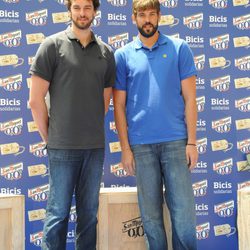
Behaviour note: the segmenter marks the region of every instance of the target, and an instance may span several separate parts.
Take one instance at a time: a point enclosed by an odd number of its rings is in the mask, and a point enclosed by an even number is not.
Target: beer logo
[[[4,134],[12,136],[15,135],[20,135],[22,131],[23,123],[23,119],[21,118],[17,118],[19,119],[12,120],[2,123],[0,123],[0,131],[6,133]]]
[[[192,186],[195,198],[196,197],[201,197],[206,195],[207,194],[208,182],[206,179],[195,183],[194,182]]]
[[[250,110],[250,96],[248,97],[246,97],[241,99],[235,100],[235,109],[236,107],[239,111],[244,112],[249,112]]]
[[[234,205],[234,200],[231,200],[229,201],[215,205],[214,206],[214,214],[215,212],[218,216],[226,218],[224,217],[231,217],[233,215]]]
[[[250,69],[250,54],[249,56],[245,56],[237,59],[235,59],[235,67],[236,67],[240,70],[245,71],[249,71]]]
[[[159,0],[160,4],[164,7],[169,8],[173,8],[177,7],[178,3],[178,0]]]
[[[118,49],[118,48],[122,47],[128,43],[129,39],[129,33],[121,33],[123,34],[119,34],[114,36],[108,37],[108,44],[114,48],[114,49]]]
[[[227,75],[225,76],[213,79],[210,81],[211,85],[211,87],[215,90],[219,92],[225,92],[229,90],[231,80],[230,75]]]
[[[213,58],[209,58],[209,62],[210,68],[216,68],[220,67],[222,69],[229,67],[231,65],[231,61],[229,60],[227,60],[223,57],[215,57]]]
[[[250,87],[250,79],[249,77],[246,77],[242,78],[234,79],[235,84],[235,88],[237,89],[241,88],[245,88],[249,89]]]
[[[30,189],[28,189],[28,197],[32,199],[32,200],[37,202],[46,201],[48,197],[49,189],[49,184],[44,185],[40,186]]]
[[[14,154],[16,156],[23,153],[25,151],[25,147],[19,145],[18,143],[14,142],[15,143],[1,144],[0,146],[1,152],[0,150],[1,154],[1,155],[5,155]]]
[[[11,92],[14,91],[19,91],[21,89],[22,81],[22,74],[16,74],[18,75],[14,75],[3,78],[0,78],[0,87],[3,87],[5,91]]]
[[[245,188],[249,188],[250,186],[250,179],[249,181],[241,182],[243,183],[238,183],[238,190],[241,189]]]
[[[197,150],[199,154],[203,154],[206,153],[207,147],[207,138],[200,138],[202,139],[198,139],[196,142],[197,146]]]
[[[2,44],[6,47],[13,48],[11,47],[16,47],[20,46],[21,38],[22,38],[22,34],[21,30],[17,30],[17,31],[8,32],[3,34],[0,34],[0,43],[4,43]]]
[[[28,45],[37,44],[39,44],[43,42],[45,38],[44,34],[42,33],[34,33],[30,34],[26,34],[26,40]]]
[[[3,177],[7,180],[13,181],[14,180],[18,180],[22,178],[23,167],[23,163],[21,162],[16,164],[15,164],[4,167],[3,166],[0,170],[2,178]]]
[[[133,238],[142,237],[144,236],[144,230],[142,222],[141,217],[138,217],[124,222],[123,223],[122,221],[123,225],[122,233],[127,235],[129,238]]]
[[[211,142],[212,150],[213,151],[222,151],[226,152],[232,149],[233,148],[233,144],[228,142],[228,141],[224,139],[222,140],[213,141]]]
[[[213,128],[216,132],[221,133],[226,133],[230,131],[231,125],[232,120],[231,117],[227,117],[217,120],[212,121],[212,130]]]
[[[121,149],[120,142],[111,142],[113,143],[109,143],[110,152],[112,153],[121,152]]]
[[[204,69],[205,63],[205,54],[203,54],[201,55],[195,56],[194,59],[195,66],[198,71],[200,71]]]
[[[24,63],[24,59],[22,58],[17,58],[19,57],[15,54],[9,54],[7,55],[1,55],[0,58],[0,66],[11,66],[16,67],[22,65]]]
[[[26,13],[26,21],[30,23],[31,25],[36,26],[41,26],[46,25],[48,16],[48,12],[47,9],[42,9],[44,10],[33,11],[35,12]]]
[[[96,13],[96,15],[92,23],[92,27],[96,27],[100,25],[101,21],[102,14],[100,10],[99,9]]]
[[[250,28],[250,14],[247,14],[247,15],[236,17],[233,18],[233,25],[237,27],[237,28],[241,30],[245,30]]]
[[[214,226],[214,232],[215,236],[219,236],[226,235],[228,237],[236,233],[236,228],[234,227],[232,227],[228,224],[221,224],[223,225],[218,225]]]
[[[35,221],[44,220],[46,215],[46,210],[44,209],[37,209],[39,210],[34,210],[28,211],[28,217],[30,222]]]
[[[217,9],[222,9],[227,8],[228,4],[228,0],[209,0],[209,4],[213,7]]]
[[[249,0],[233,0],[233,6],[241,6],[245,5],[245,7],[248,7],[249,5]]]
[[[183,24],[188,27],[188,28],[193,30],[194,29],[200,29],[202,28],[203,20],[203,13],[197,13],[199,14],[195,14],[191,16],[185,17],[183,19]]]
[[[67,23],[71,21],[69,20],[71,20],[69,15],[68,12],[59,12],[57,13],[52,13],[52,19],[54,24],[61,23]]]
[[[33,234],[30,234],[30,243],[34,244],[36,246],[40,247],[42,243],[43,233],[43,231],[38,232]]]
[[[179,24],[179,19],[174,17],[173,15],[162,15],[160,20],[159,25],[162,26],[167,25],[171,27],[175,26]]]
[[[39,157],[45,157],[47,156],[47,152],[46,143],[42,141],[42,142],[37,143],[29,145],[29,152],[33,154],[34,156]]]
[[[213,171],[217,172],[218,174],[223,175],[231,174],[232,172],[233,163],[233,159],[231,158],[227,159],[225,159],[225,160],[213,163]]]
[[[199,240],[203,240],[208,238],[209,236],[210,228],[210,224],[208,221],[207,223],[201,224],[196,226],[196,238]]]
[[[69,222],[74,223],[75,223],[77,218],[76,211],[76,206],[72,206],[70,210],[69,218]]]
[[[43,177],[47,175],[48,175],[47,169],[46,165],[42,164],[40,164],[36,165],[28,166],[28,171],[29,177],[37,176],[41,176]]]
[[[123,7],[127,5],[127,0],[107,0],[107,2],[114,6],[119,7]]]
[[[110,123],[110,130],[112,130],[116,135],[118,133],[116,127],[116,125],[114,121],[113,121],[111,122]]]
[[[224,34],[226,35],[222,35],[212,38],[210,38],[210,46],[217,50],[224,50],[228,49],[229,43],[229,34]]]
[[[235,121],[236,125],[236,130],[241,130],[246,129],[250,130],[250,120],[248,117],[247,119],[243,119],[237,120]]]
[[[235,48],[242,47],[249,48],[250,46],[250,38],[247,36],[243,36],[241,37],[237,37],[233,38],[234,46]]]
[[[237,149],[241,151],[241,152],[245,154],[249,154],[250,152],[250,139],[244,139],[246,140],[238,141],[237,144]]]
[[[119,163],[117,164],[111,165],[110,168],[110,172],[116,176],[117,177],[123,177],[127,176],[127,173],[123,168],[121,163]]]
[[[243,171],[249,171],[250,169],[250,164],[249,166],[247,161],[238,161],[237,164],[237,170],[238,172]]]

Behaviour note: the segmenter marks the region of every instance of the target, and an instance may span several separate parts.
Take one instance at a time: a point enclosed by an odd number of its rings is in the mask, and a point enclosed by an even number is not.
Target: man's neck
[[[83,30],[78,28],[73,25],[72,24],[72,28],[71,26],[72,31],[79,40],[84,47],[86,47],[90,42],[92,38],[92,33],[90,28]]]
[[[157,41],[159,37],[159,33],[157,30],[153,36],[148,38],[143,36],[139,33],[139,37],[144,46],[149,47],[147,48],[152,48],[153,46]]]

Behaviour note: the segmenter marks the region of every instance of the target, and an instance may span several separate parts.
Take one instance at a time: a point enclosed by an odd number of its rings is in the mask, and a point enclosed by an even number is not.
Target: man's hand
[[[195,145],[187,145],[186,148],[186,157],[188,164],[190,170],[191,170],[196,166],[198,159],[198,153],[197,149]]]
[[[131,150],[130,149],[126,149],[122,151],[122,157],[121,161],[123,168],[126,172],[128,175],[133,176],[135,175],[135,163],[133,154]]]

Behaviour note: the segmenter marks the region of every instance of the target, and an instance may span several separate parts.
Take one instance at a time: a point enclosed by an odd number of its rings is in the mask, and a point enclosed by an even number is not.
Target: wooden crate
[[[250,188],[242,188],[244,189],[239,189],[237,192],[237,197],[238,203],[237,201],[238,212],[237,216],[238,236],[239,250],[249,250],[250,244]]]
[[[100,200],[98,216],[98,250],[142,250],[146,249],[144,237],[144,232],[141,220],[138,206],[137,193],[136,188],[102,188],[100,194]],[[171,250],[172,249],[171,234],[171,224],[169,215],[168,210],[164,204],[164,221],[167,235],[168,239],[168,249]]]
[[[25,240],[24,231],[24,195],[0,195],[0,220],[1,224],[0,229],[0,249],[9,250],[25,250],[24,243],[24,238]]]

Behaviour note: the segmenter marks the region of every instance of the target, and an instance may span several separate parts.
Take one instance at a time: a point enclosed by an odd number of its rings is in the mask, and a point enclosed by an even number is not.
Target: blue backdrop
[[[237,190],[250,186],[250,175],[246,165],[246,154],[250,152],[250,96],[249,92],[250,86],[249,72],[250,68],[250,55],[248,50],[250,46],[249,29],[250,25],[249,0],[161,0],[162,16],[160,30],[164,33],[185,39],[189,44],[193,51],[198,72],[197,85],[197,103],[199,114],[197,125],[197,142],[199,154],[199,161],[192,174],[194,194],[196,198],[197,232],[198,245],[200,250],[220,249],[237,250]],[[48,191],[47,154],[34,122],[28,105],[29,87],[30,82],[28,72],[31,63],[39,45],[45,37],[65,29],[69,23],[67,12],[62,0],[0,0],[0,171],[0,194],[24,194],[26,198],[25,220],[26,224],[26,249],[38,249],[41,242],[43,222]],[[114,50],[126,44],[137,35],[137,30],[131,20],[132,0],[102,0],[100,10],[93,24],[93,30],[104,41],[111,45]],[[110,110],[106,118],[106,156],[102,187],[120,187],[135,186],[135,177],[127,177],[120,165],[120,149],[113,116],[113,105],[111,100]],[[68,235],[68,249],[74,249],[74,222],[76,217],[74,203],[71,212]]]

